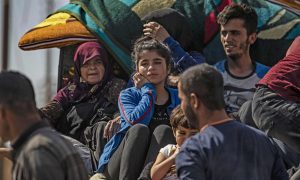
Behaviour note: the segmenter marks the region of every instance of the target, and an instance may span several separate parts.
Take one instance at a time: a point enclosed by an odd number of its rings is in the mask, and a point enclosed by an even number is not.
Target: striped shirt
[[[237,112],[239,109],[246,101],[251,100],[254,94],[255,90],[255,86],[262,77],[268,72],[269,68],[269,67],[266,66],[256,62],[254,65],[255,66],[253,72],[249,75],[245,77],[239,77],[232,75],[228,69],[227,61],[222,60],[216,64],[215,65],[216,69],[222,74],[224,82],[224,91],[225,109],[227,113],[230,113]]]

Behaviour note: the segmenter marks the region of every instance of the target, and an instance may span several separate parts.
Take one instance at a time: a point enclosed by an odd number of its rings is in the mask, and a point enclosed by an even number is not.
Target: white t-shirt
[[[175,151],[176,149],[176,145],[172,144],[168,144],[168,145],[162,148],[161,148],[159,152],[163,154],[166,158],[170,157]],[[176,172],[176,168],[175,165],[176,164],[172,165],[170,169],[163,179],[164,180],[178,180]]]

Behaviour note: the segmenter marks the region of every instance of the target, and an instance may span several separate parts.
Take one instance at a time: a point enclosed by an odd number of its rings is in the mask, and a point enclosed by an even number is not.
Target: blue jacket
[[[102,154],[99,161],[97,172],[103,173],[108,162],[111,157],[120,144],[124,137],[128,129],[135,124],[140,123],[145,125],[149,125],[153,115],[154,111],[154,107],[156,96],[156,91],[154,86],[150,83],[146,83],[141,89],[137,89],[136,87],[132,87],[124,90],[120,93],[119,100],[118,102],[121,120],[121,128],[108,142],[105,146]],[[173,109],[180,103],[178,96],[178,91],[175,89],[167,88],[170,94],[171,102],[167,110],[169,115]]]
[[[194,51],[193,51],[189,53],[184,50],[179,43],[170,36],[166,39],[164,40],[164,44],[165,44],[170,48],[172,57],[172,60],[174,64],[175,69],[181,73],[182,72],[190,67],[195,65],[204,63],[205,62],[205,58],[204,57],[201,53]]]

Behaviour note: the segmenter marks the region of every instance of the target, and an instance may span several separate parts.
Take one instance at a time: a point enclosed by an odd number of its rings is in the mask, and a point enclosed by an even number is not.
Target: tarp
[[[288,47],[294,38],[300,34],[300,20],[298,15],[286,9],[279,5],[263,0],[71,0],[71,2],[57,11],[60,12],[66,12],[72,15],[82,22],[104,45],[126,72],[130,73],[132,70],[132,66],[130,53],[134,40],[142,35],[142,27],[143,23],[140,19],[151,11],[167,7],[176,9],[185,15],[188,19],[194,33],[193,35],[196,43],[196,50],[203,51],[208,63],[212,64],[226,57],[219,39],[219,27],[216,23],[216,15],[227,5],[233,2],[242,2],[251,6],[255,9],[259,16],[258,27],[258,40],[251,49],[251,54],[252,58],[267,65],[273,65],[284,55]]]

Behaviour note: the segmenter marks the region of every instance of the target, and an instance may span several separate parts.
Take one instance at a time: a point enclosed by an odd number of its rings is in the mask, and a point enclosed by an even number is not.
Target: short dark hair
[[[171,58],[171,53],[169,48],[164,44],[155,39],[146,36],[142,36],[142,37],[136,40],[134,44],[133,50],[131,55],[133,60],[134,60],[135,66],[139,66],[138,65],[140,58],[140,54],[144,51],[155,51],[162,57],[166,60],[166,63],[169,69]]]
[[[225,106],[224,96],[223,79],[222,75],[212,66],[205,63],[202,64],[197,65],[190,68],[183,72],[183,73],[180,77],[180,81],[183,92],[189,101],[189,95],[192,93],[196,94],[197,96],[206,107],[208,109],[212,111],[215,110],[222,110]]]
[[[32,112],[36,110],[36,105],[34,92],[32,84],[30,80],[24,75],[18,72],[10,71],[4,71],[0,73],[0,104],[8,108],[12,111],[16,113],[16,115],[22,116]]]
[[[225,7],[221,13],[217,16],[217,23],[221,25],[225,25],[229,20],[234,19],[240,19],[244,20],[244,27],[246,28],[247,32],[248,36],[249,35],[256,32],[258,21],[258,17],[256,11],[251,7],[247,5],[242,3],[240,4],[233,3]]]
[[[177,106],[177,107],[173,109],[171,114],[170,117],[170,121],[171,127],[176,129],[177,128],[179,127],[177,126],[181,126],[185,128],[192,129],[197,129],[197,127],[191,127],[191,125],[188,121],[187,117],[184,114],[183,110],[182,110],[180,105]]]

